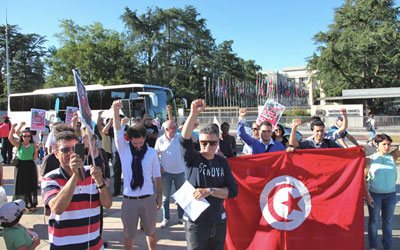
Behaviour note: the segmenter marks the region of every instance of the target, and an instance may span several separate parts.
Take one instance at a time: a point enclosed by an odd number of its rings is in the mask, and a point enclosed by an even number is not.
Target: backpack
[[[365,123],[365,127],[367,131],[372,131],[372,125],[370,121],[371,120],[367,120]]]

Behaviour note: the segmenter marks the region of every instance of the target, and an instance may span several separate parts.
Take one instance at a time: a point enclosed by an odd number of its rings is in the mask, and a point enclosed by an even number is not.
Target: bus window
[[[93,90],[95,91],[87,91],[87,93],[89,101],[89,105],[92,110],[100,110],[102,105],[101,106],[102,100],[102,95],[101,91],[97,90]]]
[[[38,95],[34,96],[34,107],[38,109],[49,110],[49,95],[45,94],[40,94],[42,95]]]
[[[23,97],[25,96],[10,96],[10,103],[9,105],[10,111],[23,111]]]
[[[29,111],[32,109],[30,108],[35,108],[34,105],[34,96],[32,95],[26,95],[28,96],[24,96],[23,101],[23,111]]]
[[[102,95],[101,108],[102,109],[109,109],[111,106],[114,100],[121,99],[125,99],[127,98],[125,97],[130,95],[126,93],[125,89],[120,90],[116,90],[106,89],[107,90],[103,90],[101,94]],[[126,92],[130,92],[129,90]]]

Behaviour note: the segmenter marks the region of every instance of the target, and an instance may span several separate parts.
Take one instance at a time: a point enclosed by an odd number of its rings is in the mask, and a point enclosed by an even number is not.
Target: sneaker
[[[184,224],[184,220],[181,218],[180,220],[179,218],[178,224]]]
[[[169,221],[168,219],[163,219],[163,220],[160,225],[161,228],[165,228],[167,225]]]

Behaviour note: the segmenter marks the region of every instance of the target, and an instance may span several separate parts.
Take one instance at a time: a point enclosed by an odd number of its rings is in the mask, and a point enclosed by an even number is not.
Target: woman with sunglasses
[[[383,236],[382,241],[384,249],[394,249],[392,243],[392,224],[396,202],[396,192],[397,170],[396,161],[400,156],[400,152],[398,147],[389,153],[392,141],[391,137],[385,134],[379,134],[375,136],[374,141],[377,147],[377,152],[366,158],[364,171],[365,175],[365,194],[369,212],[368,231],[369,249],[374,250],[378,249],[378,231],[379,219],[380,213],[382,218],[382,230]]]
[[[287,138],[285,137],[284,136],[285,132],[283,126],[281,124],[277,124],[275,128],[274,133],[272,135],[273,140],[280,142],[286,149],[289,146],[289,142]]]
[[[13,200],[23,199],[25,202],[27,207],[30,212],[34,212],[36,210],[37,200],[37,189],[38,185],[37,174],[36,166],[34,160],[36,160],[38,156],[38,148],[33,140],[31,131],[27,129],[23,130],[18,141],[14,140],[13,133],[17,124],[13,124],[9,134],[8,138],[12,145],[18,149],[17,152],[18,162],[16,166],[15,172],[14,195]]]

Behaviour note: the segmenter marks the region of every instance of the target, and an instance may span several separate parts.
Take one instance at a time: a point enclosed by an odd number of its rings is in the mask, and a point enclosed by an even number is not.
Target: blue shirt
[[[240,138],[251,148],[252,152],[252,154],[256,154],[265,153],[267,150],[269,145],[271,146],[270,147],[268,152],[283,151],[287,149],[279,142],[275,141],[273,141],[271,137],[269,144],[268,142],[268,145],[264,144],[261,140],[256,139],[247,134],[244,127],[244,121],[240,120],[237,127],[237,133]]]
[[[370,167],[368,172],[369,184],[370,184],[369,189],[371,192],[378,193],[390,193],[395,192],[396,183],[397,179],[397,167],[392,155],[388,153],[382,156],[375,153],[370,158]]]

